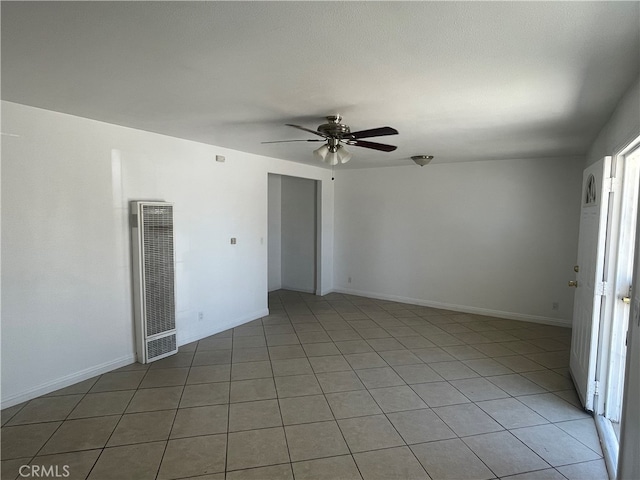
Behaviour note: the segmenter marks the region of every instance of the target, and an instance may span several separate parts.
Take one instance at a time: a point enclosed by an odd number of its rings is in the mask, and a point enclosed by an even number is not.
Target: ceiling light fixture
[[[325,161],[325,159],[328,153],[329,153],[329,149],[328,145],[325,144],[313,151],[313,154],[319,158],[320,160]]]
[[[314,151],[314,155],[324,162],[332,166],[342,163],[342,164],[346,163],[352,158],[352,154],[347,151],[344,146],[336,142],[332,142],[333,139],[329,139],[329,143],[323,145]]]
[[[412,156],[411,159],[418,165],[422,167],[423,166],[427,165],[434,157],[433,155],[415,155],[417,156]]]

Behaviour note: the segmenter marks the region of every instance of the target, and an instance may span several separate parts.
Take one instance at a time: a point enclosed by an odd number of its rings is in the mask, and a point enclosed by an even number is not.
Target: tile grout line
[[[229,387],[227,397],[228,404],[227,411],[227,420],[226,439],[225,450],[224,473],[225,478],[228,467],[229,447],[229,443],[231,408],[231,393],[232,371],[232,363],[229,366]],[[233,334],[232,332],[231,341],[231,355],[230,362],[233,360]]]
[[[187,374],[185,377],[185,382],[182,386],[182,390],[179,398],[177,404],[173,418],[164,447],[160,460],[156,469],[156,473],[155,478],[159,476],[161,469],[168,447],[169,443],[171,439],[171,434],[173,430],[180,406],[184,393],[186,386],[187,379],[195,358],[195,354],[197,350],[197,344],[196,348],[193,353]],[[144,377],[140,384],[141,386],[144,379]],[[152,367],[150,366],[148,372]],[[140,385],[138,389],[140,391]],[[157,388],[163,388],[162,386]]]
[[[349,455],[359,474],[361,478],[364,478],[360,469],[360,468],[355,460],[351,447],[347,441],[342,430],[331,405],[326,396],[327,393],[322,386],[317,376],[317,373],[313,367],[310,360],[308,356],[304,357],[310,365],[315,379],[319,386],[323,397],[331,413],[336,426],[347,449]],[[330,338],[331,338],[326,330],[321,323],[324,333]],[[331,340],[335,346],[335,341]],[[344,356],[341,351],[342,359]],[[335,347],[340,351],[339,348]],[[306,349],[305,354],[306,356]]]
[[[87,390],[82,396],[82,397],[74,407],[69,412],[64,419],[60,421],[60,425],[55,429],[49,437],[38,450],[35,454],[30,461],[31,462],[35,459],[42,450],[60,429],[71,414],[84,398],[88,395],[90,391],[97,383],[104,374],[101,374],[91,386]],[[94,468],[98,460],[102,453],[102,448],[100,453],[93,464],[92,469]],[[30,402],[26,402],[25,406],[29,403]],[[36,398],[41,398],[40,396]],[[61,453],[66,453],[65,451]]]
[[[107,445],[115,432],[117,430],[118,426],[124,417],[126,411],[131,404],[142,382],[148,373],[150,367],[147,367],[145,373],[138,383],[138,385],[134,391],[134,393],[129,400],[124,408],[122,413],[118,421],[109,435],[97,458],[92,467],[89,471],[86,478],[89,478],[92,472],[95,468],[107,447]],[[118,389],[114,391],[119,391]],[[103,391],[99,393],[104,393]]]
[[[295,477],[291,458],[291,454],[289,449],[288,440],[281,407],[280,402],[280,398],[278,394],[276,382],[275,378],[275,374],[273,371],[273,364],[271,358],[271,352],[269,351],[267,338],[266,331],[264,334],[267,354],[269,360],[272,376],[271,378],[273,382],[274,388],[276,395],[276,403],[278,406],[278,411],[280,419],[282,426],[282,431],[284,439],[287,452],[287,456],[289,460],[289,466],[292,476]],[[264,332],[264,323],[261,318],[262,327]]]

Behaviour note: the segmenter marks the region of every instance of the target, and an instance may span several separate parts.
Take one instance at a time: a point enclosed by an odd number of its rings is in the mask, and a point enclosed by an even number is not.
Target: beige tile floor
[[[203,480],[272,479],[565,479],[607,479],[607,475],[593,419],[581,409],[567,370],[570,329],[560,328],[338,294],[321,297],[280,290],[269,295],[270,316],[182,347],[177,355],[148,365],[134,364],[2,411],[2,479],[17,479],[20,465],[56,466],[71,479],[128,480],[193,478]]]

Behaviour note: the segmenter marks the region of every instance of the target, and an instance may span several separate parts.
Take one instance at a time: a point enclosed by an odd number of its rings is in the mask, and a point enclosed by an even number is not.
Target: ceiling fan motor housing
[[[342,117],[338,115],[326,117],[329,123],[323,124],[317,127],[317,131],[322,133],[328,136],[340,139],[344,136],[349,136],[350,132],[350,127],[346,125],[340,123]]]

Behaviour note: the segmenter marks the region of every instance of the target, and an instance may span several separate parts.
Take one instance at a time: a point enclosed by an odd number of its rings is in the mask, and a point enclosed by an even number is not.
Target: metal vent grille
[[[170,330],[175,328],[174,268],[173,221],[173,205],[142,205],[143,246],[144,258],[144,282],[146,335],[150,336]]]
[[[176,334],[171,334],[171,335],[151,340],[147,342],[147,357],[150,361],[156,357],[172,352],[176,350]]]

